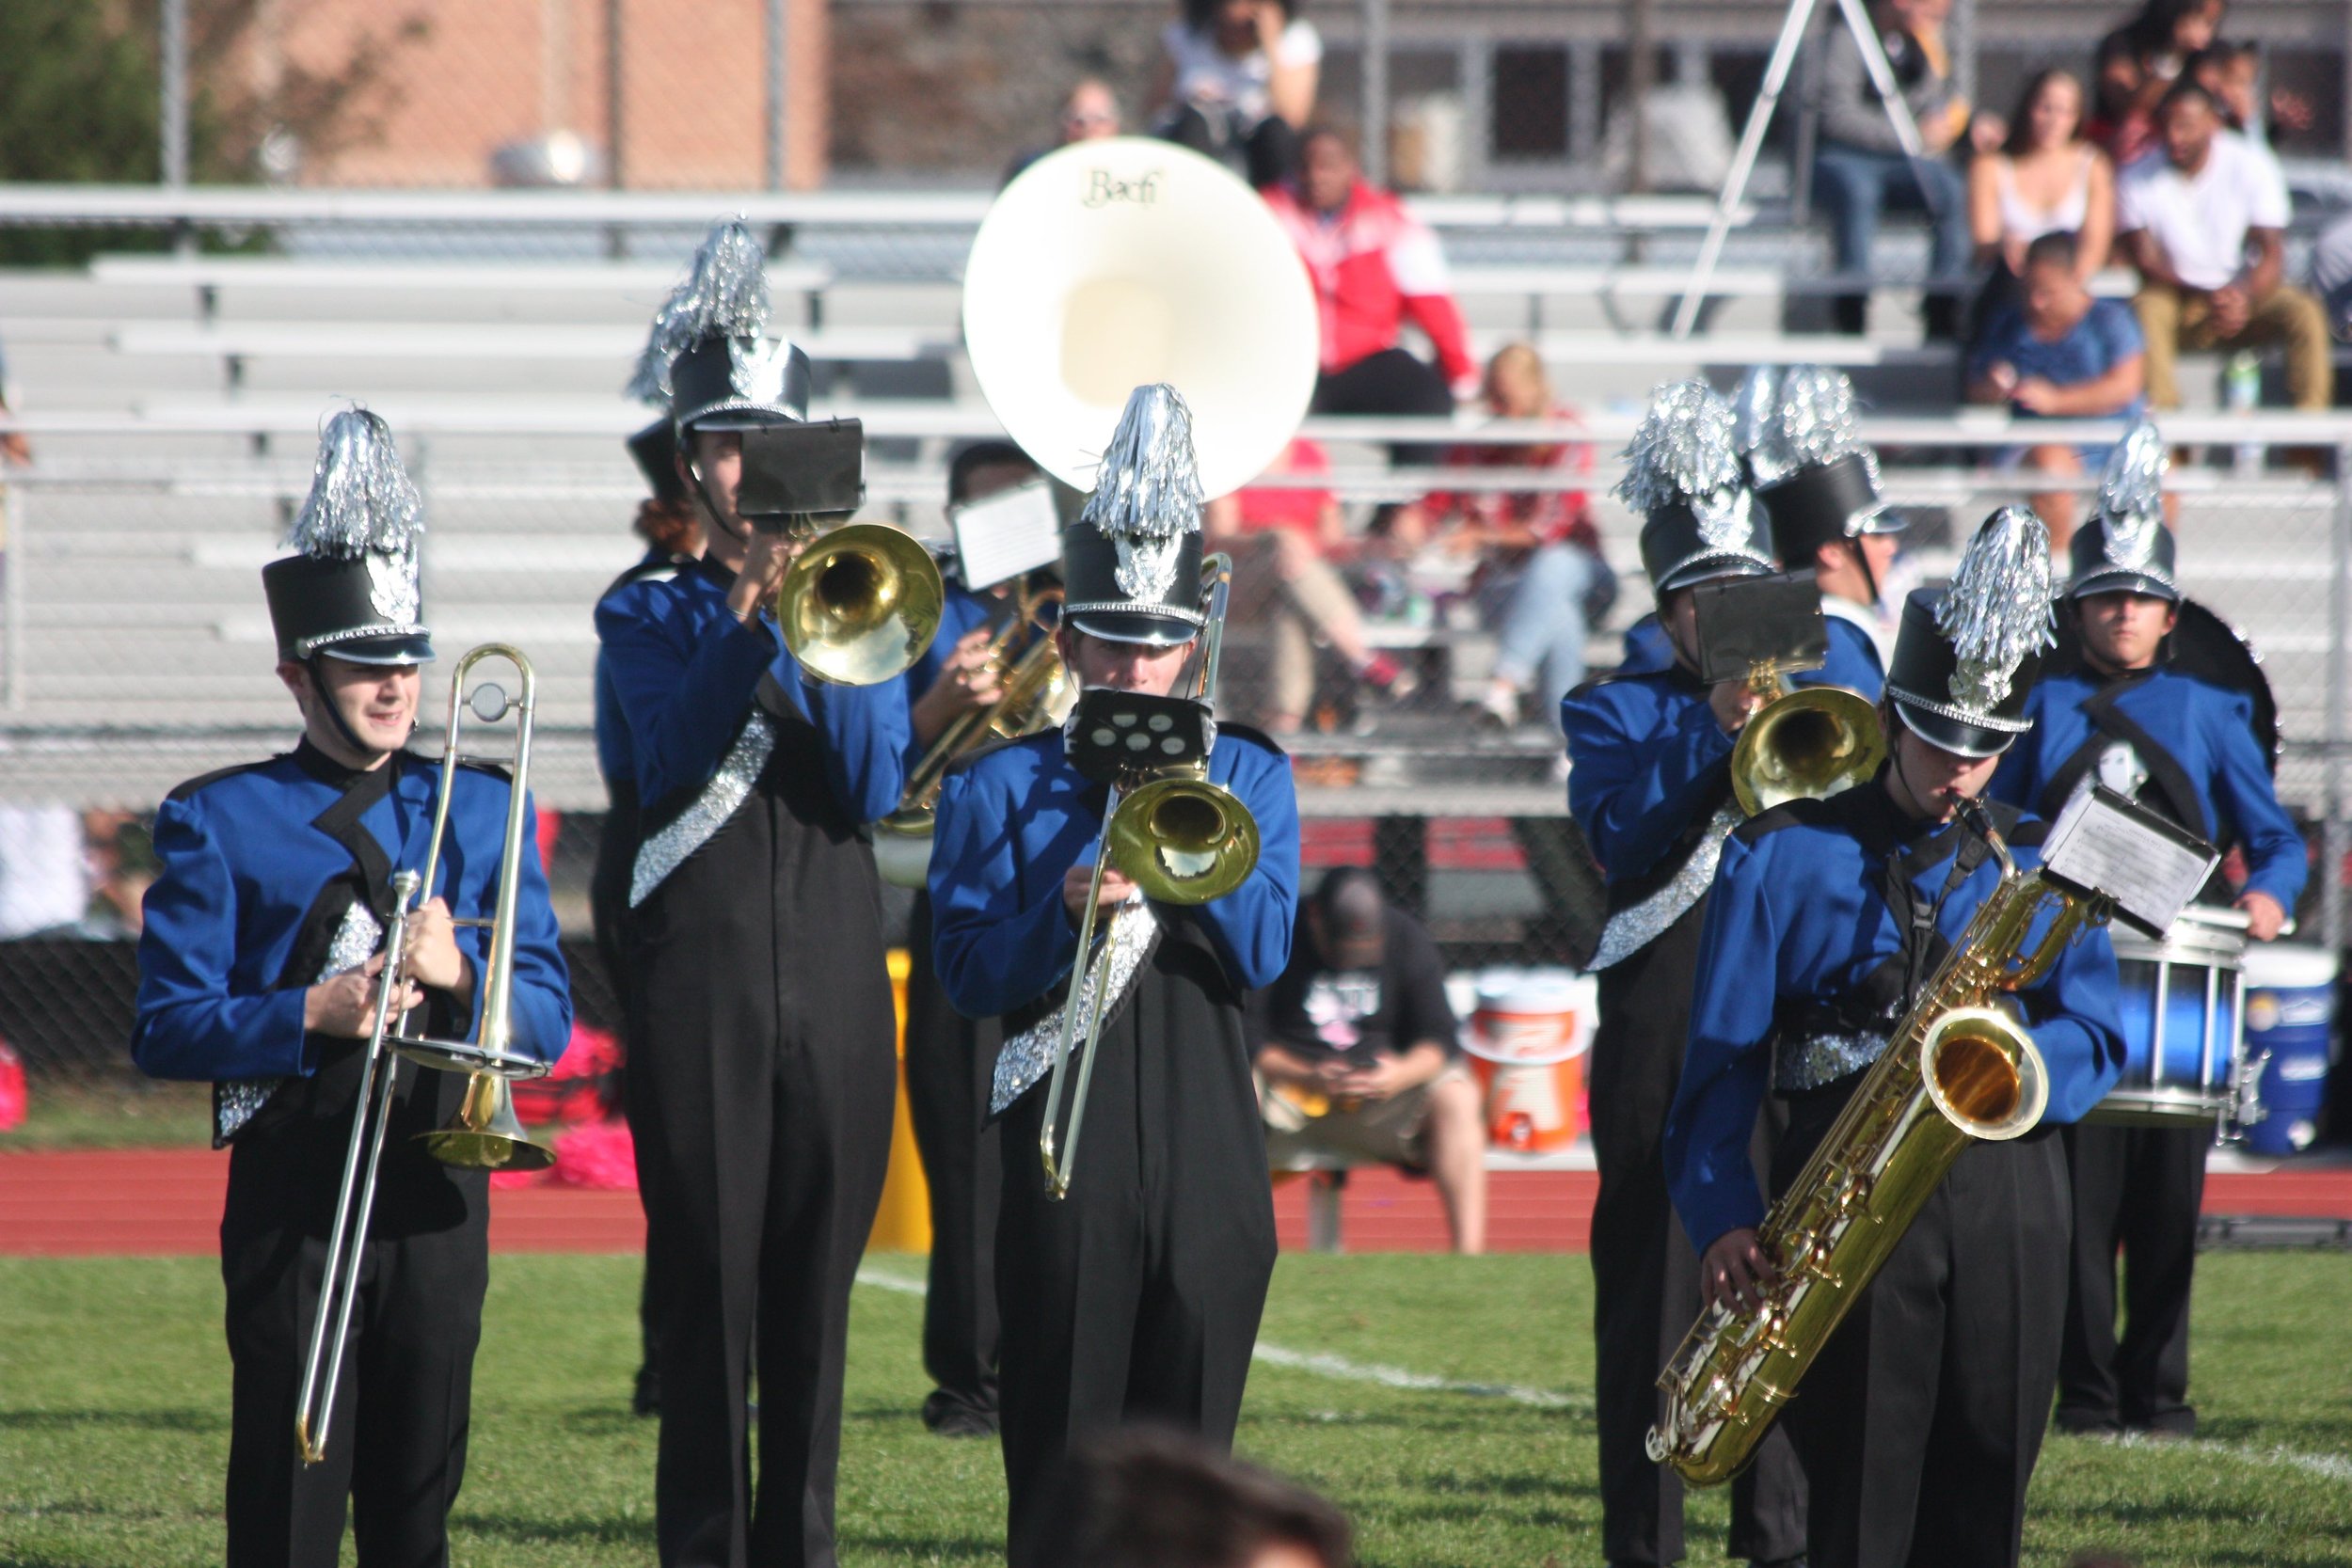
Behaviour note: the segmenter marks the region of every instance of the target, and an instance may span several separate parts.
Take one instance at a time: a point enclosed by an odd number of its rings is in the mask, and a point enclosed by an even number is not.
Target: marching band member
[[[1590,683],[1564,701],[1571,811],[1606,872],[1610,915],[1590,968],[1599,973],[1598,1021],[1589,1054],[1589,1116],[1600,1181],[1592,1225],[1603,1556],[1613,1564],[1670,1564],[1683,1556],[1680,1479],[1647,1459],[1644,1436],[1661,1410],[1654,1377],[1698,1308],[1697,1276],[1669,1205],[1658,1142],[1681,1067],[1692,973],[1708,879],[1739,809],[1732,800],[1727,758],[1756,701],[1743,680],[1707,687],[1696,678],[1695,584],[1721,578],[1767,576],[1772,565],[1732,443],[1732,409],[1700,382],[1661,388],[1630,447],[1621,495],[1646,517],[1639,544],[1674,662]],[[1730,1555],[1769,1562],[1794,1558],[1804,1550],[1804,1489],[1787,1438],[1773,1435],[1735,1487]]]
[[[629,880],[639,844],[636,776],[628,732],[608,661],[600,649],[595,667],[593,722],[598,768],[609,796],[590,883],[591,922],[599,959],[620,1006],[625,1046],[630,974],[621,938]],[[662,418],[629,437],[627,444],[652,493],[640,506],[634,528],[648,546],[643,558],[612,581],[600,599],[646,578],[673,577],[702,553],[702,530],[677,472],[675,434],[666,409]],[[641,1294],[641,1359],[631,1406],[640,1417],[657,1414],[659,1405],[655,1291],[664,1274],[658,1259],[648,1255]],[[625,1116],[633,1103],[623,1089]]]
[[[1785,571],[1816,571],[1830,644],[1823,668],[1793,674],[1791,684],[1842,686],[1876,702],[1883,689],[1889,627],[1882,601],[1907,519],[1887,507],[1882,496],[1876,453],[1858,439],[1854,390],[1844,372],[1802,364],[1783,370],[1762,367],[1750,372],[1740,390],[1739,442],[1757,502],[1769,519],[1774,552]]]
[[[1969,545],[1950,590],[1908,598],[1881,709],[1891,755],[1873,784],[1770,810],[1738,828],[1723,853],[1700,941],[1687,1062],[1665,1132],[1665,1166],[1708,1302],[1750,1305],[1770,1266],[1755,1239],[1765,1208],[1750,1159],[1751,1132],[1768,1089],[1787,1102],[1790,1123],[1773,1164],[1775,1192],[1792,1182],[1923,986],[1999,879],[1998,864],[1955,814],[1988,783],[2002,752],[2030,725],[2025,705],[2049,626],[2047,533],[2029,511],[1996,513]],[[2057,1128],[2087,1111],[2117,1079],[2122,1058],[2112,948],[2103,929],[2073,943],[2046,976],[2018,996],[2050,1077],[2044,1122],[2013,1141],[1974,1143],[1963,1153],[1820,1355],[1786,1414],[1809,1485],[1809,1561],[1817,1568],[1910,1563],[2014,1564],[2020,1552],[2025,1501],[2056,1382],[2069,1218],[2067,1173]],[[1992,816],[2024,868],[2036,863],[2042,825],[1998,806]]]
[[[335,415],[325,434],[312,487],[291,534],[298,552],[262,569],[282,680],[302,714],[303,736],[294,752],[183,783],[159,808],[153,838],[162,869],[146,895],[133,1057],[151,1076],[214,1082],[215,1146],[230,1148],[221,1255],[233,1382],[225,1558],[229,1564],[332,1568],[339,1557],[348,1499],[361,1561],[446,1563],[448,1515],[464,1480],[470,1379],[487,1274],[487,1171],[443,1165],[413,1141],[453,1117],[466,1076],[395,1064],[398,1079],[362,1258],[351,1370],[328,1419],[343,1435],[315,1466],[302,1464],[294,1419],[377,994],[395,871],[422,868],[439,789],[440,768],[405,750],[417,719],[421,664],[434,658],[419,596],[420,503],[381,420],[357,409]],[[467,768],[452,800],[440,885],[420,891],[395,1006],[420,1008],[427,1034],[469,1038],[479,1024],[487,933],[453,921],[492,914],[511,788],[501,773]],[[511,1018],[516,1048],[553,1061],[568,1040],[571,1011],[566,973],[537,855],[522,856]]]
[[[905,1061],[911,1119],[927,1180],[932,1230],[924,1308],[923,1360],[934,1386],[920,1413],[928,1429],[946,1436],[983,1436],[996,1431],[998,1328],[993,1265],[1001,1169],[987,1101],[1002,1029],[994,1019],[966,1020],[946,998],[932,964],[932,909],[927,890],[917,890],[909,922]],[[940,626],[930,651],[906,673],[906,690],[912,695],[910,770],[959,717],[994,705],[1003,693],[988,656],[1001,604],[950,580]],[[951,509],[987,499],[1035,478],[1036,466],[1017,446],[1002,441],[977,441],[960,449],[950,463],[948,503]]]
[[[883,1185],[896,1088],[895,1022],[872,855],[859,830],[897,805],[907,721],[901,686],[839,687],[805,679],[770,609],[798,542],[746,524],[736,508],[743,430],[804,419],[809,362],[797,349],[762,337],[768,309],[760,252],[739,222],[714,228],[656,333],[638,379],[670,398],[684,480],[707,540],[699,562],[623,586],[596,606],[596,622],[634,758],[643,828],[624,935],[631,1000],[629,1091],[648,1207],[648,1246],[667,1276],[658,1296],[661,1421],[656,1481],[657,1541],[663,1564],[831,1563],[849,1293]],[[748,1430],[753,1366],[759,1371],[760,1466],[754,1491]]]
[[[2217,846],[2244,845],[2249,875],[2236,901],[2254,941],[2275,939],[2300,893],[2308,871],[2303,841],[2280,803],[2256,735],[2250,698],[2172,669],[2166,655],[2181,611],[2172,535],[2163,523],[2161,483],[2168,455],[2157,427],[2143,420],[2114,450],[2103,480],[2099,514],[2074,534],[2063,608],[2079,632],[2080,663],[2044,676],[2027,703],[2034,732],[2004,760],[1992,793],[2021,808],[2051,816],[2087,773]],[[2056,1418],[2062,1431],[2112,1432],[2120,1428],[2189,1436],[2196,1414],[2187,1402],[2189,1307],[2209,1128],[2091,1125],[2065,1129],[2074,1186],[2074,1275]],[[2119,1345],[2116,1330],[2118,1245],[2126,1256],[2125,1326]]]
[[[1295,791],[1284,753],[1255,730],[1220,722],[1208,771],[1256,816],[1262,850],[1246,881],[1227,895],[1189,908],[1143,901],[1127,877],[1105,870],[1100,898],[1112,962],[1082,1164],[1066,1199],[1050,1199],[1038,1162],[1046,1075],[1059,1033],[1068,975],[1085,971],[1075,936],[1102,828],[1106,791],[1071,766],[1062,735],[1052,731],[976,753],[949,774],[938,808],[930,881],[937,972],[948,997],[966,1016],[1005,1020],[990,1109],[999,1119],[1004,1179],[995,1263],[1002,1332],[999,1394],[1009,1506],[1009,1558],[1019,1568],[1040,1563],[1052,1546],[1051,1481],[1059,1460],[1089,1434],[1134,1419],[1176,1425],[1230,1447],[1277,1244],[1263,1138],[1242,1027],[1242,992],[1269,984],[1286,964],[1296,897],[1298,834]],[[1066,666],[1082,685],[1167,695],[1178,684],[1201,631],[1200,502],[1187,413],[1171,388],[1140,388],[1129,403],[1086,514],[1063,532],[1064,614],[1056,633]]]

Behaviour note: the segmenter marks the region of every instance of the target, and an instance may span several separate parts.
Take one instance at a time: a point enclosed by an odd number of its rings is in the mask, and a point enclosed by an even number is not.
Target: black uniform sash
[[[2054,773],[2036,802],[2036,810],[2046,818],[2054,818],[2085,775],[2094,769],[2106,745],[2119,740],[2130,745],[2147,768],[2156,795],[2140,800],[2201,838],[2213,839],[2212,826],[2206,822],[2198,793],[2182,764],[2142,726],[2120,710],[2120,700],[2155,672],[2139,670],[2116,677],[2082,705],[2082,712],[2091,722],[2092,734]]]

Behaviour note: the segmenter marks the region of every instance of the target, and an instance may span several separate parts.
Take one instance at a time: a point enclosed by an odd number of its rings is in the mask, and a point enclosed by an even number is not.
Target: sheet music
[[[2054,821],[2042,850],[2044,868],[2068,882],[2112,896],[2120,913],[2154,934],[2168,929],[2210,876],[2220,856],[2212,846],[2087,778]]]
[[[965,586],[976,592],[1059,561],[1059,518],[1050,484],[1041,480],[959,508],[950,515]]]

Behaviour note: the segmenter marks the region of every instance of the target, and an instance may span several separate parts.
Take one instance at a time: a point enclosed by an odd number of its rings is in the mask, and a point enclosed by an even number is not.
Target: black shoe
[[[2186,1440],[2194,1437],[2196,1429],[2196,1412],[2192,1409],[2166,1411],[2156,1416],[2129,1419],[2123,1423],[2123,1431],[2149,1439],[2165,1440]]]
[[[2118,1434],[2122,1427],[2115,1415],[2059,1408],[2054,1416],[2053,1424],[2058,1432],[2071,1435],[2111,1436]]]
[[[926,1399],[921,1411],[921,1418],[927,1429],[937,1435],[952,1438],[988,1437],[996,1434],[999,1426],[994,1408],[980,1408],[944,1390],[935,1390]]]
[[[1808,1560],[1806,1554],[1801,1553],[1794,1556],[1772,1560],[1751,1560],[1749,1568],[1807,1568]]]
[[[642,1366],[636,1375],[631,1407],[633,1415],[643,1418],[659,1416],[660,1407],[660,1379],[658,1373],[650,1364]]]

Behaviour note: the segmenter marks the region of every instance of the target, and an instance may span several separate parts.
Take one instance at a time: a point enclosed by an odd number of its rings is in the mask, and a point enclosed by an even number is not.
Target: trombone
[[[875,849],[882,877],[896,886],[923,886],[930,852],[936,805],[947,770],[963,755],[991,741],[1025,736],[1066,719],[1075,695],[1050,629],[1038,620],[1044,607],[1063,597],[1057,586],[1031,592],[1025,577],[1015,585],[1013,610],[991,642],[987,660],[1002,689],[994,704],[959,715],[910,770],[898,809],[876,823]],[[1026,627],[1035,640],[1015,658],[1011,647]]]
[[[899,529],[878,523],[847,523],[814,535],[786,573],[773,606],[786,642],[805,673],[828,685],[868,686],[890,680],[910,668],[930,646],[941,618],[946,592],[937,565],[922,544]]]
[[[444,1164],[469,1168],[539,1169],[553,1162],[552,1150],[529,1139],[515,1114],[509,1080],[546,1076],[550,1065],[512,1049],[511,996],[521,857],[532,835],[526,806],[536,675],[523,653],[509,645],[490,642],[468,651],[453,669],[438,792],[423,872],[404,869],[392,877],[393,906],[383,949],[385,963],[356,1098],[356,1110],[295,1417],[297,1446],[306,1465],[323,1461],[350,1322],[359,1287],[363,1250],[401,1059],[470,1075],[460,1107],[449,1123],[416,1139]],[[392,996],[401,987],[410,924],[421,894],[429,896],[438,872],[460,762],[463,680],[476,664],[492,657],[509,661],[518,675],[520,696],[513,699],[488,681],[476,689],[469,706],[484,723],[516,715],[510,793],[492,916],[456,919],[454,925],[490,927],[479,1039],[461,1042],[402,1033],[407,1009],[393,1012]]]
[[[1796,798],[1823,799],[1871,778],[1885,754],[1884,736],[1875,707],[1859,693],[1842,687],[1794,687],[1784,671],[1772,660],[1752,665],[1748,687],[1766,703],[1742,728],[1729,762],[1734,794],[1744,814],[1752,816]]]
[[[1193,906],[1225,895],[1246,880],[1260,856],[1259,832],[1253,816],[1234,794],[1209,780],[1206,755],[1191,762],[1137,769],[1111,784],[1077,940],[1076,955],[1049,1080],[1040,1147],[1050,1199],[1064,1199],[1070,1187],[1105,1011],[1112,945],[1106,939],[1099,955],[1090,952],[1106,861],[1115,861],[1148,900]],[[1232,576],[1231,557],[1214,553],[1202,561],[1206,625],[1191,699],[1206,706],[1213,703]],[[1066,1142],[1056,1139],[1072,1047],[1082,1036],[1084,1044],[1072,1100]]]

